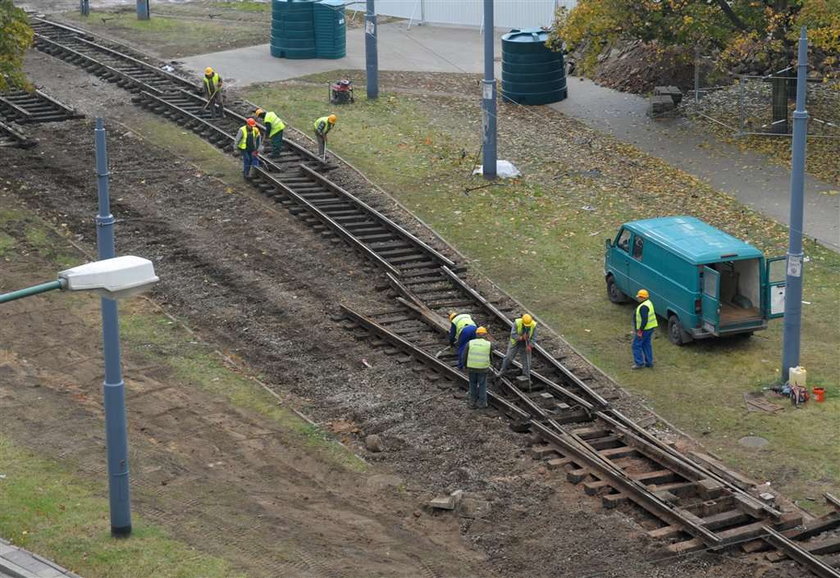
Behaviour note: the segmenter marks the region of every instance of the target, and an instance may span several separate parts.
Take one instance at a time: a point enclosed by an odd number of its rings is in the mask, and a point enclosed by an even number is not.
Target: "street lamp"
[[[151,288],[159,279],[155,274],[152,262],[146,259],[134,256],[123,256],[88,263],[59,272],[57,280],[0,295],[0,303],[54,290],[93,291],[102,296],[103,347],[105,363],[104,400],[106,428],[106,444],[108,464],[111,531],[113,536],[128,536],[131,532],[131,520],[128,469],[128,452],[124,384],[121,373],[118,320],[115,300],[138,294]]]

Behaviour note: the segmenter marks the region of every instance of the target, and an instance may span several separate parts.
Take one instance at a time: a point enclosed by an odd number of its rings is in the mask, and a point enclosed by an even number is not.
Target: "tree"
[[[11,86],[24,86],[26,82],[25,76],[22,70],[23,60],[25,52],[32,43],[33,33],[28,23],[27,17],[24,11],[14,6],[12,0],[0,0],[0,52],[0,90],[5,90]]]

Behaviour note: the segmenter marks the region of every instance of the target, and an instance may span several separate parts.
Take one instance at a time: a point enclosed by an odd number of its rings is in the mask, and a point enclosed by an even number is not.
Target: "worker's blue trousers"
[[[248,179],[251,166],[258,167],[260,166],[259,159],[253,152],[242,151],[243,169],[243,176]]]
[[[654,363],[653,358],[652,339],[653,329],[642,331],[642,338],[635,333],[633,338],[632,349],[635,365],[640,366],[652,367]]]

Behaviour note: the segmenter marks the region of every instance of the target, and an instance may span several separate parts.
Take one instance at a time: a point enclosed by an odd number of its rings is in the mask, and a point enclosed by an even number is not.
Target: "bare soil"
[[[711,552],[664,561],[631,511],[608,511],[527,455],[528,437],[510,432],[500,415],[471,413],[453,390],[359,341],[332,319],[340,302],[368,312],[391,305],[375,271],[340,244],[329,241],[239,183],[224,183],[139,138],[129,127],[147,114],[129,104],[128,94],[46,55],[32,54],[27,66],[33,80],[58,98],[107,119],[111,163],[112,211],[118,218],[118,252],[153,258],[161,280],[152,299],[211,344],[240,360],[281,396],[320,423],[344,424],[342,438],[373,465],[367,473],[356,474],[313,456],[274,422],[192,387],[171,388],[171,369],[147,364],[141,351],[125,351],[135,507],[139,515],[160,524],[196,548],[228,559],[253,576],[535,576],[742,577],[775,574],[763,563]],[[22,446],[75,468],[81,476],[102,480],[101,370],[95,305],[87,304],[69,313],[61,304],[27,299],[4,307],[0,333],[0,398],[4,407],[0,433]],[[96,201],[91,121],[84,120],[44,126],[35,134],[42,144],[31,151],[0,150],[0,192],[4,206],[23,205],[67,230],[76,243],[94,252]],[[4,290],[41,281],[48,266],[39,254],[21,254],[0,272]],[[458,489],[466,491],[466,507],[455,513],[436,513],[423,506],[432,496]],[[382,436],[384,452],[367,454],[362,441],[371,432]],[[26,231],[5,231],[26,247]]]

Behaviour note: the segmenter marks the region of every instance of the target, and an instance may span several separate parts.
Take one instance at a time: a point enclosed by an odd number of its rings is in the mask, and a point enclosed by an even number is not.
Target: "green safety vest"
[[[451,321],[455,326],[456,331],[455,334],[455,340],[457,341],[464,327],[471,325],[475,325],[469,314],[459,314]]]
[[[646,326],[641,329],[646,330],[652,329],[658,327],[658,324],[652,303],[649,298],[638,305],[635,312],[635,326],[638,331],[641,321],[640,307],[644,306],[648,306],[648,318]]]
[[[325,135],[331,130],[332,126],[328,119],[328,115],[317,119],[314,124],[314,128],[317,133]],[[322,122],[324,126],[323,130],[319,129],[319,126]]]
[[[517,336],[523,334],[523,323],[521,317],[515,320],[514,326]],[[528,331],[528,335],[529,341],[532,337],[537,325],[536,321],[533,321],[531,326],[527,327]],[[510,342],[513,346],[517,343],[517,339],[511,336]]]
[[[281,131],[285,130],[285,125],[281,119],[273,112],[266,112],[264,119],[264,123],[271,124],[271,132],[267,136],[271,137]]]
[[[488,369],[491,365],[491,343],[487,339],[472,339],[467,346],[468,348],[466,366],[469,369]]]
[[[239,149],[246,150],[249,138],[253,138],[251,150],[256,150],[258,147],[258,140],[260,136],[259,128],[255,127],[251,128],[251,135],[248,134],[249,125],[245,125],[239,129],[239,132],[237,145]]]
[[[209,95],[213,94],[221,81],[220,77],[218,73],[214,73],[209,79],[206,74],[203,78],[204,83]]]

